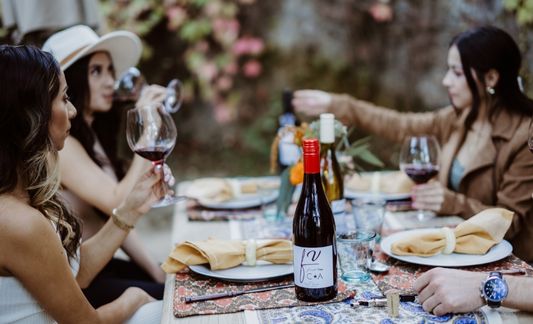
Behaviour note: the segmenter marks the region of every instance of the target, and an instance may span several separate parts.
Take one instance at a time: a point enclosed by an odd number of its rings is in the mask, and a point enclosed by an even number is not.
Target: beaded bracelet
[[[120,218],[117,213],[117,208],[114,208],[112,211],[112,215],[111,215],[113,222],[118,228],[127,232],[134,228],[134,225],[127,224],[127,223],[120,219]]]

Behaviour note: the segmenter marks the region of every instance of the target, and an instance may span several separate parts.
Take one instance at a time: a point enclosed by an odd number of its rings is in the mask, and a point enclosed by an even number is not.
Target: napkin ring
[[[134,228],[134,225],[131,225],[125,222],[119,217],[117,212],[117,208],[112,209],[112,213],[111,217],[113,221],[114,224],[120,229],[124,231],[128,232]]]
[[[245,257],[246,261],[249,266],[255,266],[256,264],[256,254],[257,244],[255,240],[253,239],[249,239],[251,240],[246,241],[245,253]]]
[[[454,251],[456,243],[456,238],[454,233],[453,230],[447,227],[443,227],[441,230],[445,237],[445,246],[442,251],[442,254],[450,254]]]

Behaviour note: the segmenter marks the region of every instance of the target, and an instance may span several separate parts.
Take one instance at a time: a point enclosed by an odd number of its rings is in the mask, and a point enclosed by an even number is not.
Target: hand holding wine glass
[[[177,131],[173,120],[162,105],[154,105],[142,106],[132,109],[127,112],[126,127],[127,140],[130,147],[137,154],[151,161],[154,166],[159,165],[163,167],[166,158],[174,148],[177,136]],[[162,178],[161,189],[165,195],[160,201],[155,203],[152,207],[161,207],[174,204],[182,199],[174,195]]]
[[[400,155],[400,167],[417,185],[426,183],[432,178],[438,174],[439,170],[439,162],[440,148],[438,143],[433,136],[414,136],[406,139],[402,147]],[[419,210],[417,216],[420,221],[435,215],[428,211]]]
[[[141,93],[146,89],[147,85],[145,78],[137,68],[132,67],[122,74],[122,76],[116,81],[115,88],[115,99],[121,101],[138,101],[141,97]],[[165,109],[168,113],[174,113],[178,111],[181,106],[182,94],[182,83],[177,79],[172,79],[167,85],[165,89],[165,98],[161,101]],[[137,104],[140,106],[145,104]]]

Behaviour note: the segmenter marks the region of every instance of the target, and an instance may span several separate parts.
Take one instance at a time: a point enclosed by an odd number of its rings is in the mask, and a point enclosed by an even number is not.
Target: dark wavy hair
[[[95,139],[98,138],[113,167],[115,173],[118,179],[124,178],[124,163],[118,156],[118,129],[121,119],[121,110],[114,105],[109,112],[95,113],[92,127],[87,123],[84,117],[85,112],[90,104],[90,92],[88,80],[88,74],[89,62],[94,54],[81,58],[64,71],[67,83],[70,87],[67,91],[71,101],[76,108],[78,112],[72,123],[70,134],[79,141],[92,160],[100,166],[102,166],[102,161],[99,161],[94,151],[94,147]]]
[[[12,192],[18,187],[24,188],[29,196],[29,205],[35,208],[54,223],[69,258],[75,257],[81,235],[80,223],[67,209],[58,196],[59,181],[57,160],[58,154],[49,135],[49,127],[52,111],[52,103],[59,93],[60,81],[60,67],[52,55],[31,46],[18,46],[0,45],[0,108],[0,194]]]
[[[471,70],[475,71],[477,78],[485,92],[483,97],[488,98],[489,117],[493,117],[498,110],[505,109],[521,115],[529,116],[533,115],[533,101],[523,94],[518,83],[518,79],[521,62],[521,55],[518,46],[511,36],[501,29],[491,26],[483,26],[474,28],[459,34],[452,39],[450,46],[457,46],[459,52],[464,73],[473,98],[472,108],[466,119],[466,126],[470,127],[478,114],[482,98]],[[486,86],[484,77],[492,68],[499,73],[499,80],[494,88],[495,92],[492,96],[486,92]]]

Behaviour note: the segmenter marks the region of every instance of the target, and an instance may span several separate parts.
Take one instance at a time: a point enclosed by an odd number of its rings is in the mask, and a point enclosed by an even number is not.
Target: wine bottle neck
[[[319,174],[320,172],[320,158],[318,154],[317,155],[307,156],[305,156],[304,161],[304,172],[306,175],[309,174]]]
[[[335,139],[334,126],[334,114],[325,113],[320,115],[320,143],[334,143]]]

